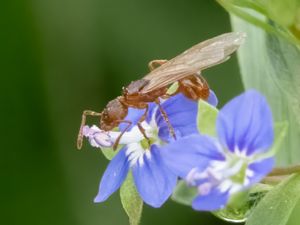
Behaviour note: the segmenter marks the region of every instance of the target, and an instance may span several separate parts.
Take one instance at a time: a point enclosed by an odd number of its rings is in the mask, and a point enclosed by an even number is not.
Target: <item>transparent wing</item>
[[[189,75],[191,75],[213,66],[221,63],[227,60],[232,53],[236,51],[243,42],[245,38],[245,33],[239,32],[234,32],[230,33],[226,33],[200,43],[187,50],[146,75],[143,79],[149,80],[149,83],[142,89],[141,93],[147,93],[165,86],[181,79]]]

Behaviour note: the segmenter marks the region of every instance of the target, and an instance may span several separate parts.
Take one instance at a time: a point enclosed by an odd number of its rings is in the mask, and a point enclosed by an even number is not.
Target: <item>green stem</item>
[[[263,5],[258,2],[254,2],[250,0],[242,0],[244,1],[236,0],[231,0],[232,4],[237,6],[247,8],[252,9],[266,16],[267,16],[268,13],[267,12],[264,8]]]
[[[268,176],[264,178],[260,183],[271,185],[276,185],[282,181],[282,180],[286,178],[286,176]]]
[[[300,165],[296,165],[287,167],[279,168],[275,168],[271,171],[272,172],[268,174],[268,177],[275,176],[283,176],[290,175],[294,173],[300,173]]]
[[[300,173],[300,165],[294,165],[292,166],[279,168],[275,168],[260,182],[266,184],[275,185],[279,183],[285,178],[290,175],[296,173]]]

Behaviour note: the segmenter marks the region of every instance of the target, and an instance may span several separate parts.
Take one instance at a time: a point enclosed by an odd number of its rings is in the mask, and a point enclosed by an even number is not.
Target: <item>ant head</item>
[[[100,124],[101,129],[108,131],[113,129],[114,128],[119,125],[120,121],[124,119],[126,117],[128,110],[128,108],[121,103],[118,97],[108,103],[106,107],[104,109],[102,113]]]

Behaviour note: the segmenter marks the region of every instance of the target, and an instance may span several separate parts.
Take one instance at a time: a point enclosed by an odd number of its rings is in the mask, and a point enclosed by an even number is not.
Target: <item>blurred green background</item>
[[[148,72],[147,64],[151,59],[171,58],[200,41],[230,31],[229,16],[216,2],[207,0],[181,1],[164,1],[62,0],[45,0],[19,1],[2,1],[1,25],[1,115],[1,224],[58,225],[123,225],[127,225],[127,218],[121,207],[118,194],[114,194],[106,203],[94,204],[93,199],[97,192],[100,178],[108,162],[99,151],[85,144],[82,151],[76,151],[75,144],[82,111],[86,109],[101,110],[109,100],[120,94],[121,87],[133,80],[139,79]],[[160,209],[155,209],[145,206],[141,225],[161,224],[166,225],[223,224],[223,222],[210,214],[197,212],[187,207],[176,204],[170,200]],[[230,61],[204,72],[206,78],[219,97],[221,106],[229,99],[242,91],[242,87],[235,55]]]

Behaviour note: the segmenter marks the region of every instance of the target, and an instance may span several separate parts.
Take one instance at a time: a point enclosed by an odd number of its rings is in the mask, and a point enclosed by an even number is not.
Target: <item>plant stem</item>
[[[294,165],[292,166],[280,168],[274,168],[268,175],[268,177],[275,176],[280,176],[289,175],[293,173],[300,173],[300,165]]]
[[[268,176],[264,178],[260,183],[271,185],[275,185],[279,183],[285,178],[287,177],[285,176]]]
[[[279,183],[288,176],[294,173],[300,173],[300,165],[294,165],[292,166],[279,168],[275,168],[260,182],[264,184],[275,185]]]

